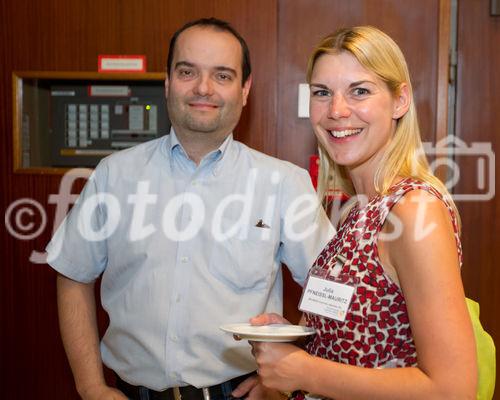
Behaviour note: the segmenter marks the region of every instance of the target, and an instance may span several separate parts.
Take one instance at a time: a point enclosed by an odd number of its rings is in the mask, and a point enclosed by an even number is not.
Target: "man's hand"
[[[82,398],[82,400],[129,400],[122,392],[117,389],[104,385],[93,385],[80,391],[80,395]]]
[[[266,388],[262,385],[258,376],[256,375],[252,375],[244,381],[231,393],[233,397],[238,398],[245,398],[245,400],[283,400],[288,397],[277,391]]]
[[[261,314],[254,317],[250,319],[250,324],[253,325],[257,325],[282,324],[290,324],[290,322],[280,315],[275,313],[268,313],[264,314]]]

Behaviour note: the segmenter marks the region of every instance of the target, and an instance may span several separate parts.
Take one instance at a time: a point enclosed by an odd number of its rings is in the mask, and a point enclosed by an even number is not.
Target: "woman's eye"
[[[359,96],[366,95],[370,93],[370,91],[368,89],[364,88],[355,88],[353,91],[354,95]]]
[[[323,97],[328,96],[330,95],[329,91],[322,89],[317,89],[319,90],[314,90],[312,91],[312,95],[316,97]]]

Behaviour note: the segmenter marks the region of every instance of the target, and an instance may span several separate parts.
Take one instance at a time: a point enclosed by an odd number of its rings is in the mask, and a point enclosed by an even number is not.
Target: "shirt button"
[[[183,263],[187,263],[189,260],[190,259],[186,256],[182,256],[184,257],[181,257],[181,262]]]
[[[172,334],[171,336],[171,340],[174,342],[177,342],[178,340],[178,336],[176,334]]]
[[[181,301],[181,297],[179,293],[177,296],[176,294],[175,302],[178,303]]]
[[[199,183],[199,181],[197,180],[193,180],[192,182],[192,186],[197,186]]]

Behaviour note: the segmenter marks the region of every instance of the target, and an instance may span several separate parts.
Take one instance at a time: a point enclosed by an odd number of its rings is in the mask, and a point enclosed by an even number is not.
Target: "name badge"
[[[303,292],[299,307],[301,311],[312,313],[336,320],[341,322],[345,321],[346,315],[354,293],[354,287],[347,284],[325,279],[311,275],[308,280]]]

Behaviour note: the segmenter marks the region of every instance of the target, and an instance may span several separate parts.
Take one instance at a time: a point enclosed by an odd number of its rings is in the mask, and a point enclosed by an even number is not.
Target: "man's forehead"
[[[214,36],[227,38],[228,42],[233,42],[238,45],[239,43],[237,39],[231,32],[219,28],[215,26],[205,26],[195,25],[197,26],[192,26],[186,29],[178,35],[178,43],[181,39],[185,40],[189,37],[199,37]]]
[[[217,64],[221,62],[231,64],[227,66],[237,67],[241,68],[242,52],[240,42],[230,32],[224,31],[211,27],[203,27],[195,26],[187,29],[180,34],[177,40],[174,51],[174,67],[177,62],[182,61],[197,64],[197,61],[205,63],[213,63]]]

